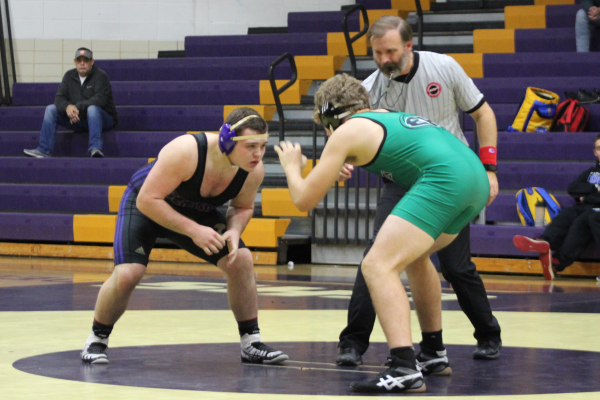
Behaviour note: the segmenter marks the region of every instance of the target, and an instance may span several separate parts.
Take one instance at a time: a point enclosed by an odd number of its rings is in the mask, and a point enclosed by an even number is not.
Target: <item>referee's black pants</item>
[[[557,271],[562,271],[573,263],[585,250],[593,240],[600,244],[600,213],[596,207],[588,204],[576,203],[574,206],[562,209],[560,213],[556,216],[546,228],[540,238],[548,242],[553,252],[553,256],[559,260],[559,264],[554,266]]]
[[[437,253],[443,276],[452,286],[457,296],[460,307],[467,316],[475,328],[474,336],[478,340],[483,340],[500,337],[500,327],[497,320],[492,314],[486,291],[482,281],[476,270],[475,264],[471,261],[470,246],[470,228],[468,224],[452,243]],[[351,347],[364,354],[368,348],[370,336],[374,326],[376,315],[363,274],[359,266],[348,310],[348,326],[341,332],[338,347],[342,348]],[[363,255],[368,253],[380,228],[406,191],[399,186],[391,182],[385,184],[378,204],[374,222],[374,234]]]

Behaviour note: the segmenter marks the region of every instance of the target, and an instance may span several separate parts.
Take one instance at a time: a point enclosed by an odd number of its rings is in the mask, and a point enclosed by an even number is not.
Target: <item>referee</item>
[[[459,64],[449,56],[425,51],[413,52],[412,29],[406,21],[398,17],[384,16],[370,27],[367,38],[372,47],[374,59],[379,68],[362,83],[369,92],[371,107],[400,111],[422,116],[440,125],[468,145],[458,120],[458,106],[475,120],[480,147],[479,156],[486,169],[490,185],[489,205],[498,194],[498,183],[496,175],[496,157],[497,129],[495,115],[483,96]],[[452,286],[456,294],[461,308],[474,326],[477,346],[473,354],[474,359],[493,359],[498,357],[501,348],[500,327],[492,312],[483,283],[470,256],[470,228],[468,223],[452,243],[438,253],[442,274]],[[348,326],[340,333],[339,352],[336,361],[338,365],[353,366],[362,364],[362,356],[367,350],[376,315],[362,271],[359,267],[348,310]],[[403,188],[384,178],[384,186],[374,221],[374,238],[389,214],[406,192]],[[422,332],[421,353],[418,357],[444,362],[445,357],[436,354],[428,344],[443,340],[441,330],[437,332]],[[364,251],[366,256],[374,242],[373,237]]]

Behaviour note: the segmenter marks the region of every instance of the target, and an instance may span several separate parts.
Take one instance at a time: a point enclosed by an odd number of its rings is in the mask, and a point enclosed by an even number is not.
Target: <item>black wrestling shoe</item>
[[[84,347],[81,353],[81,358],[82,362],[92,364],[105,364],[109,363],[108,356],[107,358],[108,339],[101,339],[101,341],[88,341]]]
[[[500,337],[483,340],[479,340],[476,347],[475,351],[473,353],[473,358],[482,360],[491,359],[495,359],[499,357],[499,353],[502,346],[502,342]]]
[[[336,364],[340,366],[358,366],[363,364],[362,357],[356,349],[349,347],[344,348],[340,348],[339,353],[336,358]]]
[[[251,342],[241,348],[241,360],[243,363],[266,364],[279,364],[289,359],[287,355],[281,351],[276,350],[261,342]]]
[[[441,351],[436,351],[436,355],[432,356],[425,354],[421,352],[416,356],[417,366],[421,372],[425,375],[439,375],[444,376],[452,374],[452,369],[450,368],[446,350]]]
[[[378,374],[374,377],[363,381],[355,382],[350,383],[351,389],[356,392],[373,393],[381,393],[424,392],[426,389],[423,376],[420,371],[398,366],[396,357],[388,357],[388,363],[390,366],[387,370]]]

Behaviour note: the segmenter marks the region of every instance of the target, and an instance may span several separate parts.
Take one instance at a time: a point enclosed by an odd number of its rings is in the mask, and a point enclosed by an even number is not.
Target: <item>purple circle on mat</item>
[[[285,342],[268,344],[287,353],[291,359],[281,366],[253,365],[240,363],[240,352],[238,343],[214,344],[198,344],[122,347],[109,349],[110,365],[87,365],[80,362],[78,351],[52,353],[21,359],[13,364],[14,368],[35,375],[82,382],[152,388],[223,392],[308,395],[362,395],[351,391],[349,386],[352,381],[366,379],[385,369],[380,365],[386,361],[387,347],[384,343],[373,343],[364,358],[365,365],[357,368],[337,367],[334,362],[337,353],[336,342]],[[447,349],[454,374],[450,377],[426,376],[427,395],[441,396],[478,395],[520,395],[600,391],[600,384],[595,371],[600,370],[600,352],[504,347],[499,358],[495,360],[473,360],[471,356],[474,346],[448,345]]]

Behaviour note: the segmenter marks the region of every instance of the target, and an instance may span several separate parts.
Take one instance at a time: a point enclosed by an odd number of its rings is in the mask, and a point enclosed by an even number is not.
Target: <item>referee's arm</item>
[[[495,115],[493,111],[487,102],[484,102],[479,108],[469,113],[474,120],[476,125],[479,144],[480,148],[489,147],[497,148],[497,125]],[[487,204],[488,205],[496,198],[499,188],[497,177],[495,172],[487,171],[487,173],[490,185],[490,193]]]

